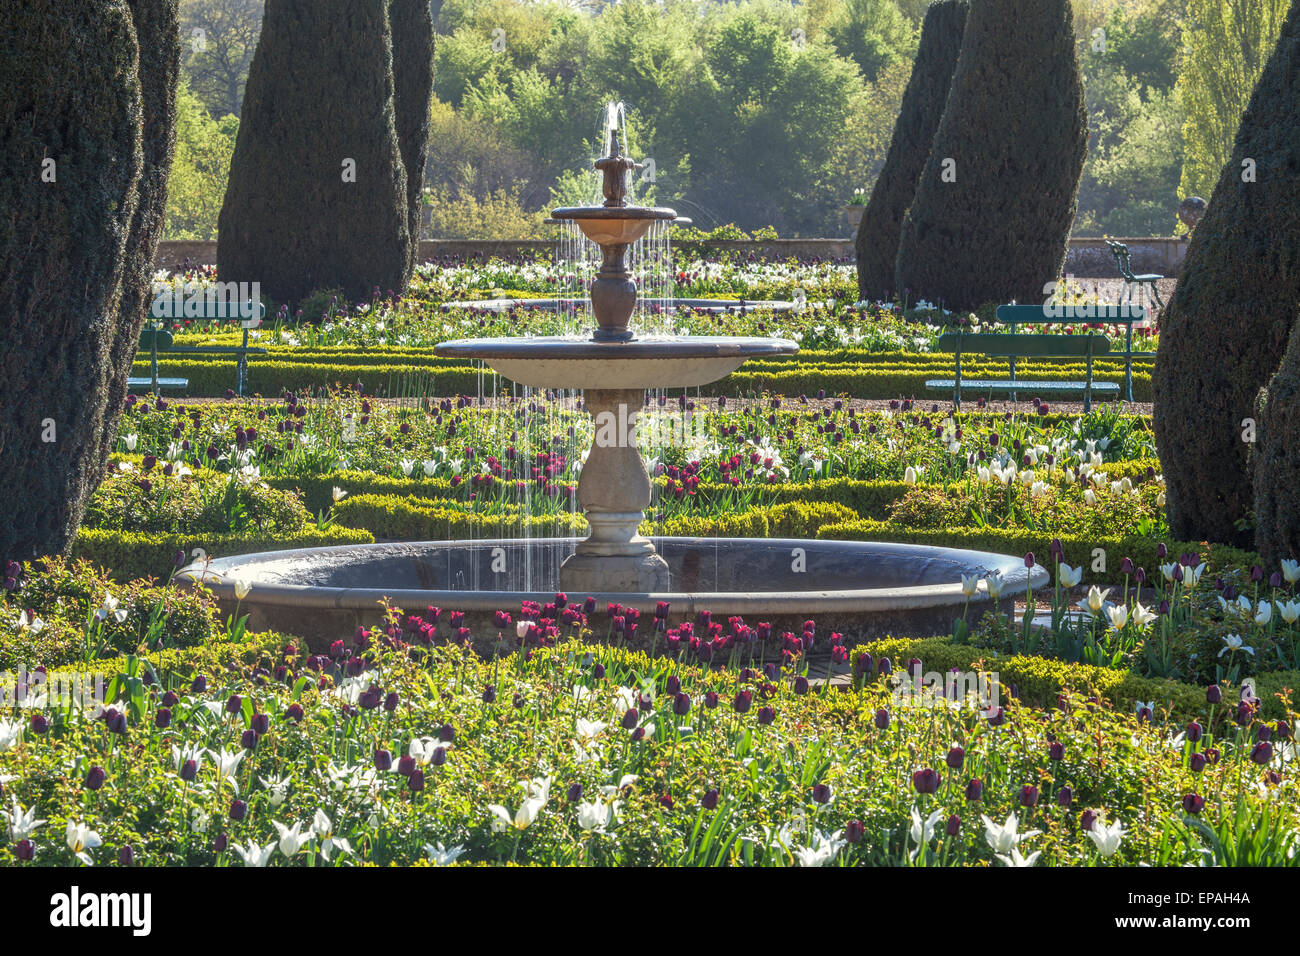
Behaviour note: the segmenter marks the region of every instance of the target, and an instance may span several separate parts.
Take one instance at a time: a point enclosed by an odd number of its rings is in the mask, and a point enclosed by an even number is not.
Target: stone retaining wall
[[[754,255],[760,258],[781,260],[792,256],[803,258],[852,258],[853,252],[852,239],[781,239],[765,241],[718,241],[705,244],[710,248]],[[484,259],[497,256],[551,252],[554,244],[545,240],[421,240],[419,252],[421,259],[436,259],[440,256],[468,257],[476,255]],[[1136,273],[1155,273],[1171,277],[1177,275],[1188,245],[1187,239],[1148,237],[1121,239],[1130,249],[1132,267]],[[1119,276],[1113,258],[1101,238],[1072,238],[1067,252],[1066,273],[1076,277],[1113,278]],[[160,268],[169,268],[188,259],[193,263],[208,264],[216,261],[216,242],[164,241],[159,243],[155,263]]]

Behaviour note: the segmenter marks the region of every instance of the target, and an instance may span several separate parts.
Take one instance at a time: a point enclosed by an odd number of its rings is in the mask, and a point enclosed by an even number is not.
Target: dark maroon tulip
[[[109,731],[119,735],[125,735],[127,732],[127,721],[124,713],[112,711],[107,721]]]
[[[249,751],[256,749],[258,743],[259,737],[257,733],[251,729],[246,729],[241,736],[241,747]]]
[[[667,810],[671,810],[674,802],[672,796],[669,794],[664,794],[659,798],[659,802],[662,807]]]
[[[301,722],[305,715],[304,709],[299,703],[295,702],[286,709],[285,715],[287,719],[297,723]]]
[[[1031,569],[1035,566],[1036,560],[1033,552],[1028,552],[1024,558],[1024,563],[1026,568]]]
[[[918,658],[912,658],[907,665],[907,672],[909,676],[915,677],[923,673],[922,667],[923,669],[922,661]]]
[[[391,752],[385,749],[378,749],[374,752],[373,761],[375,769],[382,772],[391,770],[393,762]]]
[[[1272,760],[1274,751],[1271,744],[1267,741],[1261,741],[1255,745],[1250,755],[1250,759],[1258,765],[1266,765]]]
[[[764,706],[758,713],[757,719],[759,724],[766,725],[773,723],[777,712],[770,706]]]
[[[15,843],[14,852],[17,859],[23,862],[29,862],[33,860],[35,855],[34,846],[29,839],[24,839]]]
[[[961,770],[964,765],[965,753],[964,749],[958,746],[953,746],[949,751],[946,757],[946,763],[948,767],[954,770]]]
[[[945,829],[945,833],[949,836],[955,836],[959,835],[961,828],[961,820],[958,815],[952,814],[948,819]]]
[[[1182,799],[1182,805],[1185,812],[1192,815],[1197,815],[1203,810],[1205,803],[1204,798],[1197,794],[1193,793],[1187,793]]]
[[[1217,748],[1208,748],[1203,752],[1208,763],[1212,765],[1217,764],[1220,756],[1220,754]]]
[[[810,687],[808,679],[803,675],[799,675],[794,679],[793,686],[794,693],[801,696],[806,695],[809,691]]]
[[[525,698],[520,693],[515,693],[512,698],[512,705],[517,709],[521,709],[525,706],[526,702]]]
[[[454,742],[456,734],[453,725],[449,723],[444,723],[440,729],[439,734],[440,740],[447,743]]]
[[[637,727],[640,719],[639,712],[636,708],[629,708],[622,717],[621,726],[627,730],[631,730]]]
[[[179,697],[175,692],[168,690],[163,696],[161,700],[161,704],[163,707],[170,708],[174,707],[179,701]]]
[[[1265,742],[1270,741],[1273,733],[1272,728],[1266,724],[1261,724],[1257,729],[1256,734],[1256,738],[1258,741]]]
[[[890,714],[888,710],[884,708],[880,708],[875,712],[874,719],[875,727],[880,730],[884,730],[888,728],[890,724]]]
[[[193,781],[197,775],[197,764],[195,760],[191,759],[184,762],[181,766],[179,771],[179,775],[182,780],[188,782]]]
[[[988,712],[988,721],[989,725],[994,727],[1001,726],[1005,721],[1005,710],[1000,706],[991,708]]]
[[[823,784],[816,784],[812,790],[812,794],[814,801],[820,804],[827,804],[831,798],[832,794],[831,788],[827,785]]]
[[[119,851],[118,858],[119,866],[128,867],[134,864],[134,850],[132,845],[128,844],[121,847]]]
[[[681,686],[680,679],[675,675],[669,675],[665,682],[665,693],[669,695],[675,695],[680,692]]]
[[[1019,793],[1019,800],[1021,805],[1025,807],[1032,807],[1037,804],[1039,796],[1039,792],[1038,788],[1032,785],[1027,785],[1022,787]]]
[[[227,701],[225,707],[226,712],[230,714],[237,714],[241,712],[243,703],[242,698],[238,695],[232,695]]]
[[[845,839],[851,844],[857,844],[863,839],[865,832],[865,824],[860,820],[855,819],[847,822],[844,829]]]
[[[1057,802],[1060,807],[1067,808],[1071,806],[1073,798],[1073,790],[1068,786],[1064,786],[1057,794]]]
[[[1058,741],[1052,742],[1049,746],[1049,760],[1055,762],[1059,762],[1063,760],[1064,751],[1063,744]]]
[[[1250,723],[1253,717],[1254,711],[1248,702],[1243,700],[1238,705],[1236,709],[1236,720],[1238,724],[1244,726]]]
[[[1185,731],[1186,739],[1190,742],[1195,743],[1200,741],[1203,736],[1203,729],[1199,723],[1192,721],[1187,726]]]
[[[262,736],[269,732],[270,720],[269,715],[263,714],[254,714],[250,723],[250,727],[258,736]]]
[[[889,676],[892,672],[892,661],[887,657],[883,657],[878,661],[877,669],[881,677]]]
[[[673,710],[675,715],[681,717],[689,714],[691,707],[691,701],[689,696],[684,693],[679,693],[674,697]]]
[[[420,792],[424,789],[425,777],[423,771],[417,768],[408,776],[408,786],[411,791],[416,793]]]
[[[1207,761],[1205,754],[1197,752],[1191,755],[1189,762],[1189,768],[1194,772],[1200,772],[1205,768]]]
[[[752,692],[748,690],[739,690],[733,701],[733,709],[738,713],[747,713],[751,707],[752,699]]]
[[[408,755],[402,755],[398,761],[398,774],[409,777],[416,769],[416,764],[414,758]]]
[[[39,735],[45,734],[49,728],[49,720],[45,715],[37,713],[33,715],[30,722],[30,727],[32,732]]]
[[[494,685],[487,685],[482,693],[482,699],[484,703],[490,704],[495,702],[496,698],[496,689]]]
[[[592,672],[594,679],[599,680],[603,679],[605,677],[606,669],[604,665],[600,663],[596,663],[593,667]]]
[[[102,787],[106,780],[106,771],[100,766],[96,765],[91,767],[85,780],[85,788],[92,791],[97,791]]]
[[[582,783],[574,783],[568,788],[567,795],[567,799],[569,803],[576,803],[580,801],[583,795],[584,789]]]
[[[231,802],[229,810],[230,819],[236,822],[242,821],[247,817],[248,806],[246,802],[238,799]]]
[[[716,789],[709,789],[703,796],[701,800],[701,804],[705,810],[712,810],[716,808],[719,800],[719,791]]]
[[[914,772],[912,776],[912,783],[917,792],[921,794],[932,794],[936,792],[942,779],[936,770],[929,768],[923,768]]]
[[[440,766],[444,764],[446,760],[446,748],[436,748],[430,757],[430,763],[434,766]]]
[[[162,707],[155,713],[154,724],[157,729],[166,729],[170,726],[172,719],[172,711],[167,707]]]
[[[719,695],[714,691],[708,691],[704,697],[704,702],[707,709],[715,709],[718,705],[720,701]]]
[[[228,846],[229,839],[227,834],[223,832],[216,837],[213,842],[213,850],[216,854],[225,852]]]
[[[1097,812],[1091,809],[1086,809],[1080,816],[1080,825],[1082,830],[1087,831],[1091,831],[1098,817]]]
[[[1218,704],[1222,698],[1222,691],[1218,684],[1211,684],[1206,691],[1206,699],[1209,704]]]

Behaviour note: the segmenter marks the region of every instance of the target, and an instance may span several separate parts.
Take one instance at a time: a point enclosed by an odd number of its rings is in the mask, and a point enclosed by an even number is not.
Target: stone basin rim
[[[256,565],[296,556],[338,556],[356,559],[369,554],[401,553],[418,546],[435,552],[457,547],[479,549],[493,546],[575,544],[578,538],[538,538],[360,544],[253,553],[211,560],[205,571],[193,563],[177,573],[177,581],[192,588],[200,578],[219,600],[233,602],[236,576],[252,581],[252,589],[242,603],[304,608],[373,610],[383,596],[406,609],[429,604],[466,611],[514,610],[522,600],[552,600],[554,589],[528,591],[386,588],[257,582]],[[959,579],[951,583],[854,589],[739,591],[596,592],[570,595],[573,601],[593,597],[599,605],[613,601],[652,612],[659,601],[670,602],[675,613],[708,610],[718,613],[794,613],[872,612],[965,605],[966,599]],[[1051,576],[1040,565],[1027,570],[1021,558],[985,552],[889,542],[858,542],[760,538],[753,539],[665,538],[653,539],[662,544],[706,546],[714,541],[731,545],[763,543],[778,548],[811,547],[831,551],[863,554],[868,551],[947,560],[961,564],[965,573],[1001,571],[1004,580],[1001,601],[1048,584]],[[983,588],[970,600],[973,605],[994,603]]]

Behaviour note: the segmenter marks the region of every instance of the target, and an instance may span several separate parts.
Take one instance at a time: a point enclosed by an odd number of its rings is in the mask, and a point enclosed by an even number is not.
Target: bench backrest
[[[169,331],[145,329],[140,336],[139,349],[143,351],[165,351],[171,348],[174,340],[172,335]]]
[[[1132,280],[1130,252],[1126,244],[1111,240],[1105,240],[1114,257],[1119,271],[1124,278]]]
[[[1044,324],[1087,323],[1091,322],[1124,324],[1129,325],[1146,320],[1149,313],[1145,306],[1124,304],[1120,305],[1093,305],[1086,311],[1079,306],[1073,315],[1065,306],[1055,307],[1066,314],[1055,316],[1047,314],[1043,305],[1002,305],[996,309],[997,321],[1010,325],[1039,323]]]
[[[1101,335],[1061,334],[947,333],[939,337],[936,346],[939,352],[974,353],[1005,357],[1053,356],[1098,356],[1110,352],[1109,338]]]

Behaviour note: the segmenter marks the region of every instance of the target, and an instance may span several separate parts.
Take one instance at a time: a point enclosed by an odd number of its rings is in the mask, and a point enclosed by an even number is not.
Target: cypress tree
[[[1240,525],[1259,500],[1260,540],[1277,552],[1286,536],[1282,504],[1271,495],[1297,495],[1296,487],[1276,484],[1287,471],[1287,441],[1293,457],[1296,447],[1287,385],[1293,372],[1279,366],[1300,307],[1300,139],[1300,0],[1296,0],[1242,117],[1232,157],[1222,171],[1206,213],[1193,234],[1173,297],[1161,318],[1161,335],[1153,374],[1154,430],[1167,485],[1166,504],[1171,531],[1177,538],[1251,544],[1252,536]],[[1248,462],[1257,395],[1275,371],[1280,376],[1266,398],[1268,426],[1258,421],[1258,435],[1268,431],[1267,448],[1260,448],[1258,500]]]
[[[0,510],[0,558],[13,560],[66,551],[102,471],[106,440],[131,365],[120,342],[136,337],[142,317],[133,305],[122,311],[124,281],[131,301],[138,297],[139,262],[152,259],[153,228],[149,210],[161,204],[157,183],[165,181],[169,154],[158,142],[146,143],[141,99],[150,104],[165,65],[141,82],[135,22],[126,0],[25,0],[0,6],[0,31],[6,54],[0,60],[0,244],[0,322],[5,327],[0,369],[8,396],[0,423],[0,485],[5,489],[6,507]],[[174,3],[136,3],[146,42],[162,42],[147,55],[167,57],[167,22],[174,22]],[[151,125],[151,136],[161,141],[172,135],[164,115]]]
[[[1279,559],[1300,557],[1300,451],[1300,323],[1296,323],[1280,366],[1261,395],[1259,406],[1259,438],[1254,465],[1254,494],[1257,548],[1269,568],[1276,568]]]
[[[902,227],[894,287],[953,309],[968,310],[999,301],[1041,302],[1045,285],[1061,276],[1087,145],[1087,119],[1069,0],[972,0],[952,85],[925,169]]]
[[[899,237],[905,213],[912,202],[946,103],[961,45],[968,8],[967,0],[940,0],[926,10],[917,55],[901,104],[888,153],[858,228],[855,244],[860,299],[885,301],[894,291]]]
[[[393,64],[396,131],[406,178],[406,196],[410,245],[410,264],[403,281],[408,280],[418,259],[418,244],[421,222],[421,200],[429,138],[429,121],[433,90],[434,50],[434,27],[429,4],[424,0],[391,0],[390,17],[393,39]]]
[[[252,60],[226,194],[218,221],[218,274],[221,281],[260,282],[263,294],[281,302],[296,301],[315,290],[340,287],[351,300],[368,299],[373,288],[401,290],[412,261],[406,177],[395,122],[392,42],[387,0],[267,0],[260,39]]]
[[[179,0],[128,0],[140,50],[139,75],[142,104],[142,169],[138,187],[139,197],[126,246],[119,321],[109,329],[108,347],[110,376],[98,464],[105,465],[114,442],[127,389],[126,383],[152,300],[155,250],[164,226],[168,183],[175,143],[176,123],[176,100],[181,51],[178,17]]]

